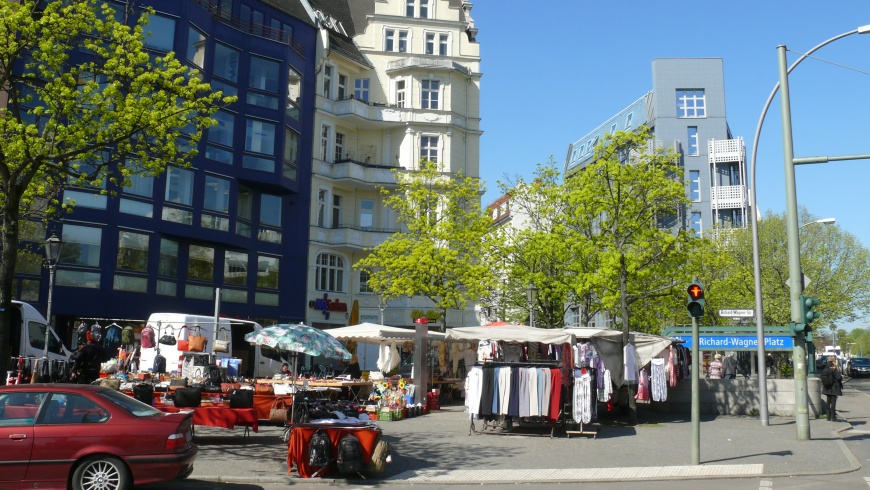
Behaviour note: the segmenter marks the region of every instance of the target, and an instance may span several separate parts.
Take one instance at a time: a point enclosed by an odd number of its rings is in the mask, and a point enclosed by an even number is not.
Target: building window
[[[317,227],[325,227],[326,214],[326,203],[328,194],[326,189],[321,189],[318,191],[317,212]]]
[[[690,199],[694,202],[701,202],[701,192],[700,171],[694,170],[689,171],[690,177]]]
[[[272,37],[282,42],[287,42],[291,40],[293,35],[293,28],[289,25],[282,22],[276,19],[271,19],[270,24],[271,29],[272,28]]]
[[[320,291],[339,292],[344,291],[343,277],[344,275],[344,262],[343,258],[337,255],[326,253],[322,253],[317,256],[316,263],[316,273],[315,277],[316,281],[315,288]]]
[[[405,12],[406,17],[410,17],[429,18],[429,0],[406,0],[405,5],[406,5]],[[419,12],[417,8],[419,2]]]
[[[160,244],[160,252],[158,264],[158,275],[169,277],[176,277],[178,272],[178,265],[179,247],[178,242],[162,238]]]
[[[400,108],[404,108],[406,99],[406,84],[405,80],[396,80],[396,106]]]
[[[278,93],[279,64],[276,62],[256,57],[251,57],[250,62],[249,82],[248,87],[273,93]]]
[[[688,155],[695,156],[699,155],[698,136],[698,128],[693,126],[688,126]]]
[[[332,223],[332,228],[337,230],[340,226],[341,220],[341,214],[342,196],[338,195],[333,195]]]
[[[295,180],[297,175],[298,147],[298,143],[299,135],[294,131],[285,127],[285,134],[283,158],[283,176],[288,179]]]
[[[406,17],[414,17],[416,13],[416,0],[406,0]]]
[[[385,39],[384,50],[388,52],[394,51],[395,47],[395,35],[396,31],[393,29],[387,29],[385,32]]]
[[[327,152],[329,145],[330,127],[326,125],[322,125],[321,131],[320,150],[320,159],[325,162],[327,161]]]
[[[213,281],[214,277],[214,248],[195,245],[189,245],[188,278],[193,280],[208,281]]]
[[[234,119],[235,115],[222,111],[218,111],[213,114],[212,118],[218,123],[208,129],[208,141],[231,148],[233,147]]]
[[[239,52],[220,43],[215,43],[215,54],[213,72],[214,76],[220,77],[233,83],[237,83],[239,64]]]
[[[344,134],[336,132],[335,139],[335,162],[341,161],[344,157]]]
[[[153,193],[154,177],[146,175],[133,174],[129,176],[130,184],[123,187],[123,192],[127,194],[135,195],[149,198],[153,197]]]
[[[632,126],[633,117],[633,113],[629,113],[626,118],[626,122],[625,125],[624,130],[629,130]]]
[[[419,17],[422,18],[428,18],[429,16],[429,0],[419,0],[420,4],[420,8]]]
[[[101,250],[102,230],[98,228],[66,224],[63,227],[62,237],[65,244],[63,248],[59,262],[68,265],[77,265],[95,267],[99,267]]]
[[[703,89],[681,89],[676,91],[677,113],[677,118],[702,118],[706,117],[705,108],[705,93]]]
[[[243,185],[239,185],[237,202],[236,219],[236,234],[248,238],[252,237],[252,213],[254,193],[251,189]]]
[[[363,270],[359,272],[359,292],[362,293],[374,293],[374,292],[369,283],[370,275],[368,271]]]
[[[147,272],[149,236],[148,235],[126,231],[120,231],[118,244],[117,265],[118,269],[130,270],[141,272]]]
[[[449,34],[439,34],[439,54],[446,57],[449,53]]]
[[[257,273],[257,287],[259,288],[278,289],[279,258],[274,257],[262,256],[258,256]]]
[[[174,50],[175,30],[175,20],[164,16],[154,14],[150,16],[148,25],[144,27],[145,36],[143,40],[145,46],[166,52]]]
[[[422,99],[422,109],[439,109],[439,81],[433,80],[422,80],[422,91],[421,95]]]
[[[333,73],[333,67],[330,65],[324,65],[322,93],[322,97],[330,98],[331,92],[331,88]]]
[[[203,68],[204,64],[206,44],[206,36],[191,26],[188,30],[187,60],[199,68]]]
[[[434,163],[438,163],[438,152],[439,136],[422,136],[420,146],[421,150],[420,155],[421,160],[428,161]]]
[[[701,212],[691,212],[691,229],[694,236],[700,236],[702,231]]]
[[[165,193],[165,201],[188,206],[192,206],[193,186],[194,176],[192,171],[170,166],[167,169],[167,181]]]
[[[369,87],[370,79],[356,79],[354,83],[354,97],[359,100],[366,102],[368,102],[369,98]]]
[[[265,18],[262,12],[252,9],[248,6],[243,4],[240,7],[240,15],[242,22],[242,27],[245,27],[247,23],[248,31],[252,33],[257,32],[261,32],[265,22]]]
[[[282,197],[278,195],[264,194],[261,197],[260,224],[275,227],[280,227],[282,222]]]
[[[408,52],[408,31],[402,30],[398,32],[399,39],[398,42],[398,52]]]
[[[345,75],[339,74],[338,79],[338,100],[344,100],[347,96],[347,76]]]
[[[239,252],[226,251],[224,263],[224,284],[243,285],[247,285],[248,254]]]
[[[225,179],[210,175],[206,175],[205,180],[203,203],[204,209],[226,214],[229,210],[230,181]]]
[[[430,55],[435,54],[435,45],[436,33],[426,33],[425,38],[425,53]]]
[[[300,97],[301,83],[301,75],[296,70],[289,66],[288,71],[287,104],[285,111],[286,115],[294,119],[299,120],[300,114],[300,109],[299,111],[301,101]]]
[[[373,227],[374,213],[374,200],[366,199],[360,200],[360,210],[359,225],[361,229],[365,230],[369,230]]]
[[[275,151],[275,125],[267,122],[251,119],[247,119],[247,126],[246,139],[245,146],[245,150],[251,152],[269,155],[274,155]]]

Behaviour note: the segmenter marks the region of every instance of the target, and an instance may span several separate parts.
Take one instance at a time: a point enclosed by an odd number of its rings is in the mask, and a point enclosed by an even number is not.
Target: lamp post
[[[45,252],[50,273],[48,289],[48,298],[46,316],[47,324],[45,330],[45,342],[43,355],[44,359],[48,357],[48,350],[50,334],[50,329],[52,309],[52,298],[55,269],[64,243],[54,233],[45,241]]]
[[[529,322],[531,327],[534,327],[534,307],[538,290],[534,283],[530,282],[527,288],[527,298],[529,306]]]
[[[870,32],[870,25],[866,25],[833,37],[817,45],[804,54],[787,69],[784,73],[780,72],[780,82],[775,85],[768,98],[759,119],[753,141],[752,155],[750,169],[752,186],[750,190],[750,202],[753,209],[750,215],[753,249],[754,289],[755,293],[758,354],[759,412],[760,423],[764,426],[769,425],[768,416],[765,348],[764,347],[764,330],[759,246],[758,239],[758,219],[756,165],[758,142],[760,138],[760,134],[767,111],[783,80],[787,80],[787,75],[800,63],[819,49],[837,40],[853,34],[864,34]],[[787,187],[794,188],[793,163],[818,163],[834,160],[854,159],[851,157],[818,157],[807,159],[795,159],[790,154],[786,166],[791,166],[791,175],[790,184],[787,171],[786,183]],[[806,422],[806,438],[809,439],[808,416],[802,418],[798,422],[798,438],[801,439],[804,432],[800,425]],[[789,148],[791,139],[790,112],[788,110],[788,134]],[[804,379],[803,406],[806,410],[806,384]],[[792,280],[797,284],[803,275],[793,276]],[[792,296],[792,311],[794,311],[794,296]],[[785,114],[787,104],[783,103],[783,110]],[[783,135],[784,145],[786,139],[784,127]],[[790,245],[789,254],[793,252]],[[784,116],[783,125],[787,122]],[[785,94],[782,99],[787,100]]]
[[[378,297],[378,307],[380,311],[380,324],[384,326],[384,315],[386,307],[386,302],[383,296],[379,294]]]

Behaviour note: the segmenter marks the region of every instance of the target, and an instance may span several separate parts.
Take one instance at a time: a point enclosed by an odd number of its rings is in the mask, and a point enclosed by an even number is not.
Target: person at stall
[[[102,346],[95,339],[89,330],[85,334],[85,342],[80,341],[78,349],[71,355],[70,360],[73,361],[73,371],[71,376],[73,381],[78,384],[90,384],[99,377],[102,359],[104,354]]]
[[[280,371],[275,374],[281,375],[288,378],[292,375],[289,365],[289,363],[285,362],[284,362],[281,367]]]
[[[344,374],[350,375],[351,379],[362,379],[362,371],[359,364],[358,356],[354,354],[351,358],[347,366],[344,371]]]

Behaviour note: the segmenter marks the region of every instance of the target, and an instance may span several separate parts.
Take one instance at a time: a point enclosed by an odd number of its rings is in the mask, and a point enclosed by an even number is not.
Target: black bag
[[[188,382],[187,378],[181,378],[179,379],[171,379],[169,385],[171,390],[172,389],[183,388],[188,387]]]
[[[177,341],[174,331],[174,329],[171,325],[167,325],[165,332],[158,340],[158,343],[165,345],[176,345]]]
[[[239,389],[233,391],[230,395],[230,408],[253,408],[254,404],[253,400],[254,392],[253,390],[245,389]]]
[[[166,372],[166,360],[164,356],[157,354],[154,359],[153,363],[152,372],[156,374],[157,373],[162,374]]]
[[[362,451],[359,439],[351,433],[341,438],[338,445],[337,468],[340,473],[358,473],[362,471],[364,466],[363,462]]]
[[[133,390],[134,398],[140,401],[149,405],[153,405],[153,398],[154,388],[152,384],[144,383],[140,383],[133,386]]]
[[[183,388],[179,388],[174,391],[175,397],[175,406],[180,408],[189,407],[197,407],[201,406],[201,399],[202,389],[200,388],[187,387]]]
[[[220,369],[215,365],[208,365],[208,373],[207,384],[216,385],[220,385],[224,381],[222,378]]]
[[[834,377],[832,372],[830,368],[826,368],[819,376],[822,383],[823,387],[830,388],[834,383]]]
[[[309,443],[309,465],[313,467],[323,467],[329,464],[332,454],[332,446],[327,432],[322,429],[318,429],[312,436]]]

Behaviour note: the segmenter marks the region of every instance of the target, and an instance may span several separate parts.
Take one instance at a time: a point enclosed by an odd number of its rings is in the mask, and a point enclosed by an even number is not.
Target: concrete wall
[[[702,414],[727,415],[758,415],[758,380],[740,378],[732,380],[699,380],[700,396],[700,410]],[[768,415],[773,415],[794,417],[794,379],[767,379]],[[691,413],[691,379],[683,379],[676,386],[668,389],[668,400],[664,402],[650,402],[651,410],[668,412]],[[808,378],[808,401],[810,417],[818,417],[825,413],[824,398],[821,394],[821,384],[819,378]]]

